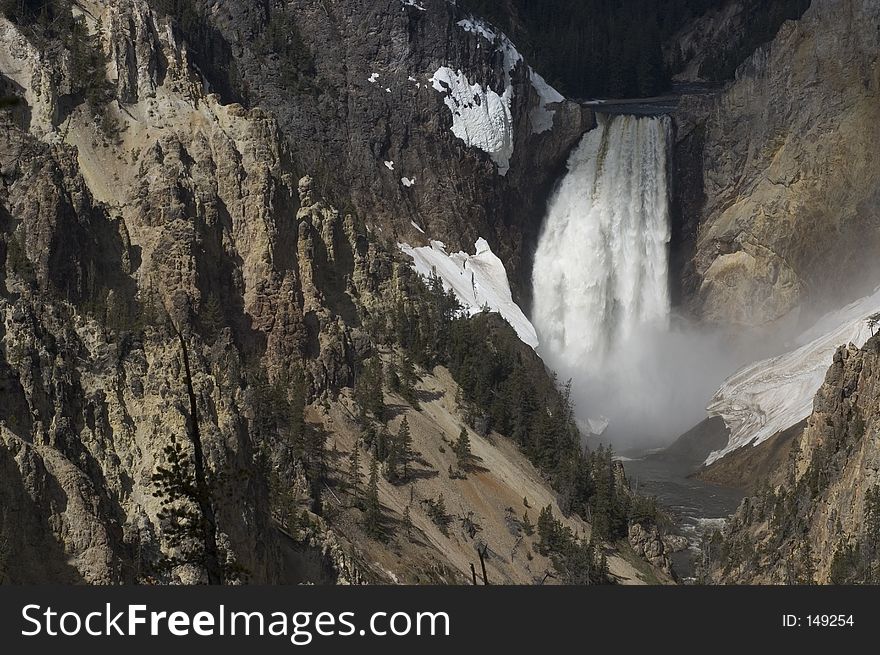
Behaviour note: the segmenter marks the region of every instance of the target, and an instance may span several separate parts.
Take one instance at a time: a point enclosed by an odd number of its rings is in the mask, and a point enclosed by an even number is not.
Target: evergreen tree
[[[382,387],[382,363],[377,357],[365,362],[355,383],[354,392],[354,399],[359,409],[359,419],[364,426],[370,415],[376,420],[381,420],[385,409]]]
[[[427,513],[434,523],[439,527],[442,534],[448,536],[448,526],[450,519],[446,509],[443,493],[441,492],[437,498],[424,501],[427,507]]]
[[[540,510],[537,526],[537,530],[539,538],[539,551],[545,555],[551,551],[556,541],[556,522],[552,515],[552,511],[550,505],[548,505]]]
[[[398,372],[397,365],[392,361],[386,368],[387,385],[390,392],[403,395],[402,382]]]
[[[409,470],[409,465],[414,456],[412,445],[412,437],[407,418],[408,417],[404,416],[400,425],[395,443],[398,458],[400,463],[403,467],[403,475],[404,479],[408,478]]]
[[[522,525],[524,533],[528,536],[532,536],[534,534],[535,530],[534,526],[531,522],[529,516],[528,511],[525,511],[523,518]]]
[[[459,468],[464,469],[471,463],[473,457],[471,449],[470,440],[466,429],[462,428],[459,436],[454,445],[454,450]]]
[[[369,479],[365,497],[365,503],[364,526],[367,534],[375,538],[381,536],[382,524],[381,506],[379,499],[378,474],[378,462],[374,457],[371,462]]]
[[[397,481],[400,477],[400,467],[402,460],[401,452],[399,443],[399,439],[389,439],[388,442],[387,454],[384,460],[384,471],[386,479],[392,482]]]
[[[418,408],[419,404],[416,393],[415,386],[418,381],[418,378],[413,361],[405,351],[400,359],[400,363],[398,369],[400,388],[399,392],[414,408]]]
[[[199,314],[199,319],[203,331],[209,339],[216,339],[220,331],[224,326],[224,320],[222,307],[216,294],[211,293],[201,306]]]
[[[375,439],[373,451],[376,458],[381,462],[385,462],[387,459],[393,448],[393,441],[385,428],[383,427],[378,432]]]
[[[413,528],[411,517],[410,506],[411,505],[407,504],[404,510],[403,517],[403,527],[404,533],[408,538],[411,537],[412,528]]]
[[[211,502],[210,498],[202,498],[204,491],[197,485],[191,458],[172,432],[170,443],[163,450],[166,462],[157,466],[152,478],[155,489],[152,495],[160,500],[161,508],[158,513],[158,518],[162,526],[162,530],[172,554],[161,559],[160,567],[168,573],[177,566],[191,563],[207,570],[218,566],[209,553],[206,546],[211,539],[207,532],[211,528],[200,510],[201,506]]]

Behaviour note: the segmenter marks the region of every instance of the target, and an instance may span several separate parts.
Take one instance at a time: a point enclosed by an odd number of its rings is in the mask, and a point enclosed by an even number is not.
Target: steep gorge
[[[597,353],[621,349],[615,338],[637,336],[646,324],[667,324],[672,301],[704,325],[765,327],[800,309],[859,292],[876,281],[871,254],[877,247],[876,6],[867,0],[815,1],[799,21],[784,23],[772,42],[759,48],[718,92],[684,97],[673,119],[596,118],[591,110],[560,98],[494,27],[443,0],[267,3],[143,0],[77,2],[74,41],[37,22],[0,14],[0,258],[0,468],[0,580],[90,582],[204,581],[199,566],[158,567],[173,553],[152,475],[169,459],[169,437],[201,432],[214,492],[225,496],[215,522],[224,567],[246,569],[250,582],[467,581],[468,558],[492,540],[491,575],[507,582],[584,579],[528,535],[517,502],[521,494],[552,508],[593,570],[593,497],[625,488],[620,466],[585,458],[564,414],[569,406],[537,359],[504,324],[472,307],[476,327],[441,338],[424,327],[445,305],[419,278],[398,245],[443,240],[449,253],[480,243],[478,255],[497,254],[519,306],[533,311],[549,364],[563,371],[578,347],[578,363],[592,367]],[[379,456],[378,435],[367,450],[359,410],[365,372],[377,362],[391,372],[409,370],[415,354],[419,381],[404,394],[393,376],[380,380],[378,394],[392,409],[372,426],[385,440],[408,417],[426,466],[406,504],[407,485],[381,482],[380,501],[391,526],[410,521],[428,540],[422,550],[399,538],[389,550],[364,534],[362,511],[348,489],[345,455]],[[585,254],[566,204],[608,229],[567,293],[560,274],[532,293],[534,275]],[[608,550],[610,575],[625,582],[667,580],[668,561],[657,533],[650,568],[619,540]],[[855,513],[832,536],[815,526],[832,518],[810,508],[811,533],[827,580],[837,539],[860,531]],[[491,468],[460,477],[450,450],[461,429]],[[550,196],[568,161],[587,171],[584,185],[606,200],[598,212],[563,183]],[[842,444],[858,423],[848,415],[823,431],[811,423],[803,440]],[[429,512],[443,495],[459,504],[453,535],[444,534]],[[542,250],[541,221],[548,198],[556,243]],[[843,476],[864,505],[862,464]],[[562,337],[555,333],[559,307],[579,310]],[[643,352],[630,348],[634,374],[656,387],[640,366]],[[623,513],[604,536],[619,539],[631,514]],[[869,396],[874,370],[867,365],[857,384]],[[840,384],[829,378],[822,393],[830,405]],[[828,489],[835,502],[846,495],[836,479]],[[614,238],[636,231],[641,240],[621,245]],[[768,562],[766,577],[778,581],[777,562]],[[25,553],[10,571],[7,552]],[[715,579],[748,579],[729,570]]]
[[[421,331],[444,299],[430,294],[397,246],[397,237],[421,243],[423,230],[454,243],[484,235],[509,257],[508,270],[522,275],[523,235],[539,229],[528,213],[593,115],[570,102],[547,107],[554,96],[505,40],[446,3],[296,3],[287,19],[265,6],[237,2],[203,7],[198,3],[170,3],[126,0],[110,2],[45,3],[57,21],[47,26],[30,14],[0,14],[2,245],[0,400],[0,580],[5,582],[196,583],[212,580],[212,566],[229,582],[463,582],[481,542],[497,581],[542,581],[555,572],[560,553],[540,553],[512,507],[481,503],[482,489],[507,485],[503,499],[529,497],[560,518],[559,529],[586,569],[565,568],[566,579],[641,581],[666,577],[619,544],[608,552],[609,573],[599,569],[589,524],[571,515],[573,502],[584,503],[590,473],[567,464],[585,465],[575,434],[561,412],[557,432],[516,436],[541,442],[541,474],[490,424],[485,406],[465,410],[441,371],[418,369],[429,387],[417,391],[442,404],[420,409],[419,395],[401,398],[381,375],[377,393],[390,407],[369,420],[383,440],[399,414],[409,414],[431,464],[447,461],[446,439],[472,422],[476,454],[497,463],[499,472],[481,471],[465,483],[456,472],[428,469],[406,484],[451,498],[470,497],[476,508],[462,504],[451,535],[434,535],[433,498],[401,508],[398,486],[381,483],[381,522],[396,526],[406,514],[431,543],[415,555],[408,536],[396,542],[418,559],[379,564],[366,555],[374,550],[336,445],[363,456],[360,473],[383,451],[356,433],[365,427],[352,417],[368,367],[384,360],[396,371],[402,338],[419,338],[425,366],[437,359]],[[503,126],[513,147],[506,175],[489,152],[468,145],[453,132],[452,90],[428,82],[443,65],[467,77],[469,87],[509,99],[510,121]],[[538,360],[514,336],[508,357],[529,374],[533,417],[563,400]],[[180,528],[168,504],[190,517],[207,503],[214,508],[208,554],[191,526]],[[200,459],[209,496],[190,493],[174,466]],[[600,472],[622,500],[625,482],[610,462]],[[509,556],[474,538],[479,525],[513,551]],[[510,328],[502,323],[479,337],[511,341]],[[563,495],[541,475],[567,473]],[[285,47],[265,45],[295,23]],[[303,39],[314,61],[304,61],[296,38]],[[496,346],[489,340],[472,345],[478,354]],[[351,50],[340,59],[339,42]]]

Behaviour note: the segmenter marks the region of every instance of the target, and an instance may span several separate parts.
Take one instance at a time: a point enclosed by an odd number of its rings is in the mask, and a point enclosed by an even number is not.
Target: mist
[[[541,353],[549,367],[556,372],[560,381],[571,381],[572,397],[582,433],[589,436],[607,420],[607,428],[594,438],[598,441],[613,445],[617,450],[658,448],[666,445],[707,417],[706,406],[723,381],[743,365],[770,354],[774,349],[776,339],[734,340],[730,335],[717,330],[700,329],[680,318],[668,325],[643,325],[618,342],[602,357],[571,358],[550,353]]]
[[[572,396],[583,434],[594,434],[617,449],[664,446],[706,417],[706,405],[723,381],[739,367],[769,353],[770,343],[763,339],[748,340],[694,326],[674,314],[669,297],[669,265],[668,148],[671,128],[667,117],[599,116],[597,127],[586,134],[568,160],[568,170],[551,197],[534,258],[532,321],[539,337],[538,352],[562,382],[571,380]]]

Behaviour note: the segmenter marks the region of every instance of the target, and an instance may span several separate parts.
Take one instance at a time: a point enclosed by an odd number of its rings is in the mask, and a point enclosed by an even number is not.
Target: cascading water
[[[533,279],[533,323],[538,332],[542,358],[564,379],[573,378],[576,394],[588,397],[590,407],[580,407],[579,415],[606,413],[605,394],[623,392],[633,376],[650,377],[633,365],[633,343],[641,340],[646,331],[665,333],[669,324],[668,249],[670,234],[667,187],[667,146],[670,128],[667,117],[599,116],[597,128],[587,133],[568,161],[568,171],[551,201],[535,256]]]
[[[534,268],[534,323],[541,336],[542,352],[551,364],[563,369],[604,363],[618,343],[627,341],[644,324],[665,325],[669,316],[668,269],[668,244],[670,236],[667,191],[667,152],[668,118],[600,117],[598,127],[585,136],[568,161],[568,172],[551,202],[536,253]]]

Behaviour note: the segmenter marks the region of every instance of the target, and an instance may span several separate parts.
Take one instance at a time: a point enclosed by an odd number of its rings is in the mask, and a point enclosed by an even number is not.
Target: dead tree
[[[197,401],[192,378],[190,363],[186,341],[180,329],[175,324],[174,328],[181,345],[186,386],[189,400],[190,412],[187,418],[187,431],[193,446],[194,455],[193,459],[198,506],[202,517],[202,529],[205,552],[205,568],[209,584],[223,584],[223,577],[216,537],[216,518],[212,502],[207,476],[199,424]]]

